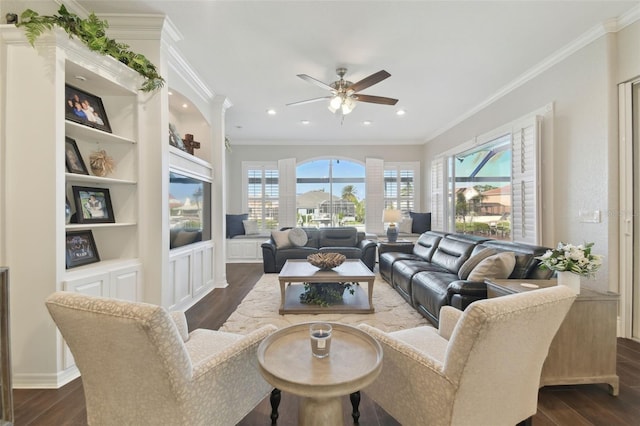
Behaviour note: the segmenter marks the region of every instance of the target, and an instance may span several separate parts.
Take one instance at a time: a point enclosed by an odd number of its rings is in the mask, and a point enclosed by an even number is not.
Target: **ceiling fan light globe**
[[[333,113],[334,113],[339,109],[337,108],[332,108],[334,107],[330,104],[329,103],[328,109]]]
[[[337,95],[333,97],[330,102],[330,109],[332,108],[335,110],[339,109],[343,102],[343,100],[341,96]]]

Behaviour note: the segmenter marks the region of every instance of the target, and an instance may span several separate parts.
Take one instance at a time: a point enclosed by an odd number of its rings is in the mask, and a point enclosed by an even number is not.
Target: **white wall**
[[[346,141],[344,145],[328,145],[318,141],[311,146],[306,147],[287,145],[232,145],[232,152],[227,154],[227,170],[228,186],[227,213],[242,213],[242,161],[275,161],[285,158],[295,158],[297,163],[316,158],[336,158],[353,160],[363,163],[367,157],[381,158],[390,162],[413,161],[422,157],[423,145],[350,145]]]
[[[424,152],[425,164],[429,164],[434,156],[474,137],[529,113],[551,102],[555,105],[553,119],[544,122],[542,153],[542,182],[543,234],[541,244],[551,246],[560,241],[579,243],[590,241],[596,242],[594,252],[605,255],[605,265],[594,280],[584,284],[602,290],[619,291],[617,276],[617,231],[618,188],[617,93],[616,83],[623,77],[628,78],[640,74],[640,24],[636,23],[617,33],[610,33],[600,38],[458,125],[427,143]],[[600,210],[602,214],[602,223],[579,223],[578,214],[579,209]],[[425,173],[426,181],[431,176]],[[429,192],[430,182],[425,187]]]

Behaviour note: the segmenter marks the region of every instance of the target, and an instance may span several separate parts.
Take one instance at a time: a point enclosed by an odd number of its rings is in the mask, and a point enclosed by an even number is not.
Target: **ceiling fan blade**
[[[333,91],[334,89],[330,86],[329,85],[310,76],[305,74],[298,74],[297,76],[302,79],[327,90]]]
[[[357,101],[364,102],[380,104],[390,105],[394,105],[399,101],[396,99],[385,97],[366,95],[361,94],[357,94],[353,96]]]
[[[348,87],[347,86],[347,91],[358,92],[378,83],[387,78],[391,76],[387,71],[381,70],[355,83]]]
[[[333,96],[324,96],[326,97],[322,97],[305,100],[291,103],[286,104],[286,106],[293,106],[305,104],[319,101],[329,99]]]

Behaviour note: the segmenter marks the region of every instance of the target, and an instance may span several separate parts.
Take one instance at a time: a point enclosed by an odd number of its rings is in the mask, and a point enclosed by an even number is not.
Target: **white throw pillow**
[[[286,230],[282,231],[272,231],[271,235],[276,245],[276,249],[281,249],[288,248],[292,246],[290,239],[289,241],[289,236],[290,230]]]
[[[485,248],[480,251],[468,259],[463,264],[460,268],[458,274],[459,279],[466,280],[475,267],[483,260],[490,256],[494,255],[497,253],[495,249]]]
[[[245,235],[252,235],[259,234],[257,221],[255,220],[242,220],[245,231]]]
[[[483,282],[485,278],[504,279],[508,278],[515,266],[516,261],[514,252],[502,252],[484,259],[476,266],[468,276],[468,280],[476,282]]]
[[[413,219],[409,218],[403,218],[399,225],[398,226],[398,232],[401,233],[408,233],[408,234],[412,233],[412,227]]]
[[[306,232],[301,228],[292,228],[289,233],[288,237],[293,246],[302,247],[306,245],[308,241],[308,237]]]

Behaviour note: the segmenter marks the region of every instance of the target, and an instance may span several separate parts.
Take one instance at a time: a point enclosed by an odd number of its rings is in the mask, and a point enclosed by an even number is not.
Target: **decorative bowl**
[[[338,253],[333,253],[327,252],[325,253],[316,253],[308,256],[307,259],[312,265],[317,267],[323,270],[329,270],[334,268],[342,264],[346,260],[346,256],[342,254]]]

